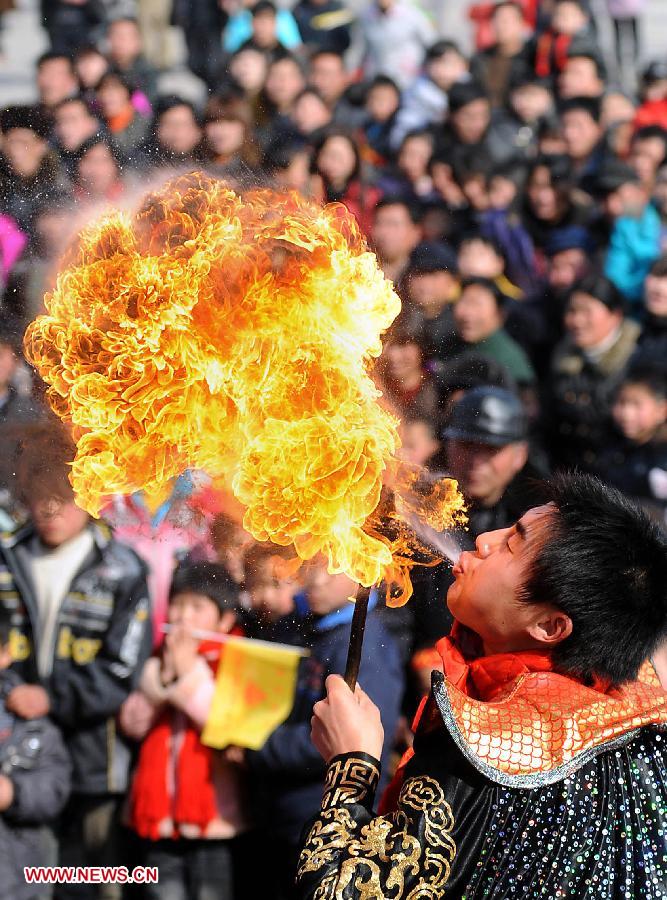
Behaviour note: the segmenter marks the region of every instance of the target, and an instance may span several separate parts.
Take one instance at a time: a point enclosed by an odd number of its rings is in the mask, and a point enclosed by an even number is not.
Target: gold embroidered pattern
[[[454,824],[452,811],[438,782],[427,776],[410,778],[404,785],[399,798],[398,809],[391,817],[375,817],[366,825],[360,827],[345,807],[331,807],[324,810],[310,832],[300,858],[298,878],[336,863],[336,857],[341,854],[342,860],[336,871],[328,873],[320,883],[314,896],[315,900],[343,900],[345,895],[363,900],[433,900],[442,897],[456,853],[456,846],[451,834]]]
[[[351,804],[363,802],[370,792],[374,793],[379,781],[380,772],[377,766],[367,761],[354,758],[348,758],[333,761],[327,771],[322,806],[322,810],[342,804]]]

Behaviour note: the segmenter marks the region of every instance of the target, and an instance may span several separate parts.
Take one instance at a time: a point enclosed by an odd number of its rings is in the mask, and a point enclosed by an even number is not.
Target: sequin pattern
[[[462,900],[491,898],[571,898],[582,900],[662,900],[667,897],[667,772],[665,767],[667,738],[646,728],[625,747],[605,753],[564,781],[531,790],[508,790],[496,784],[488,830],[480,858]]]

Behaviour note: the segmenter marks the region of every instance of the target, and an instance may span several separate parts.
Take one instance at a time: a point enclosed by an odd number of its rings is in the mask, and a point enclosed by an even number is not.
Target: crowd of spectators
[[[0,110],[0,512],[0,793],[0,898],[36,897],[22,881],[22,865],[57,860],[74,865],[145,863],[160,866],[160,885],[124,889],[123,896],[174,899],[289,897],[301,827],[318,810],[324,767],[309,739],[310,713],[328,674],[343,669],[355,586],[316,559],[295,576],[279,549],[256,543],[242,530],[236,510],[208,505],[197,473],[185,473],[159,509],[141,495],[116,498],[96,524],[76,506],[67,478],[68,440],[44,409],[40,388],[20,352],[24,328],[41,310],[62,253],[78,223],[176,171],[204,170],[240,189],[256,185],[295,190],[319,202],[340,202],[350,210],[404,303],[374,373],[388,404],[400,417],[404,459],[458,479],[468,501],[471,524],[459,543],[470,545],[481,532],[507,526],[531,504],[540,478],[561,468],[590,472],[634,498],[667,529],[667,57],[637,68],[642,0],[609,0],[616,58],[606,56],[587,0],[507,0],[469,5],[477,46],[469,53],[410,0],[371,0],[352,9],[342,0],[301,0],[291,9],[265,1],[139,0],[137,9],[93,0],[43,2],[43,21],[51,47],[36,63],[37,102]],[[415,596],[402,610],[387,610],[380,595],[372,596],[360,682],[381,710],[387,738],[383,777],[391,773],[393,754],[411,744],[408,724],[439,660],[432,648],[452,625],[444,600],[451,576],[443,564],[414,572]],[[196,640],[191,630],[237,634],[311,648],[300,667],[293,710],[260,750],[205,748],[198,738],[208,714],[222,644]],[[206,96],[202,105],[160,88],[171,59],[170,30],[182,29],[188,66]],[[60,886],[53,895],[121,897],[121,887]]]

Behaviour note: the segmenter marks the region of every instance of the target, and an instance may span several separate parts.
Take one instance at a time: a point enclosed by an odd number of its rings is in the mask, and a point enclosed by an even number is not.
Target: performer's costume
[[[439,642],[445,673],[433,672],[432,693],[418,715],[413,754],[403,763],[385,801],[391,811],[379,817],[372,810],[379,772],[377,761],[361,753],[337,757],[330,763],[320,815],[307,831],[296,878],[301,897],[322,900],[418,898],[632,898],[667,898],[667,697],[648,662],[637,681],[611,690],[599,682],[589,687],[553,671],[548,654],[520,653],[466,660],[453,638]]]

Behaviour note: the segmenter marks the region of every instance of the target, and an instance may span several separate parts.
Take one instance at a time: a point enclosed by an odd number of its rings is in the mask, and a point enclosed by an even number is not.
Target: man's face
[[[320,557],[304,565],[302,580],[311,611],[316,615],[326,615],[346,605],[351,597],[354,597],[358,587],[348,576],[342,573],[331,575],[327,570],[327,565]]]
[[[30,129],[24,128],[13,128],[6,135],[3,142],[3,153],[10,167],[18,176],[26,178],[35,175],[48,149],[47,142]]]
[[[254,16],[252,26],[255,43],[260,47],[270,49],[274,47],[277,41],[276,32],[276,16],[271,10],[266,11]]]
[[[665,423],[667,416],[667,401],[653,392],[648,386],[640,383],[629,383],[622,386],[618,393],[612,409],[613,418],[618,428],[626,438],[637,443],[643,443],[651,439],[657,430]]]
[[[379,208],[376,212],[371,231],[371,239],[375,249],[381,261],[392,262],[407,257],[417,244],[420,237],[419,227],[414,223],[407,208],[401,204],[397,204]]]
[[[634,141],[631,148],[629,163],[637,173],[643,184],[648,186],[652,185],[657,171],[664,162],[666,148],[665,141],[658,137],[648,137]]]
[[[524,21],[523,16],[518,8],[510,6],[505,6],[500,8],[493,14],[492,26],[496,42],[502,46],[520,44],[524,35]]]
[[[424,465],[430,457],[434,455],[439,449],[439,442],[434,436],[432,427],[425,420],[405,421],[401,427],[401,459],[417,465]]]
[[[584,109],[571,109],[564,114],[562,120],[562,132],[566,147],[566,152],[574,161],[585,160],[593,151],[601,138],[601,130],[599,124]]]
[[[645,306],[648,312],[652,315],[662,317],[667,317],[667,277],[660,277],[650,274],[646,277],[645,286]]]
[[[558,80],[560,98],[567,99],[580,96],[593,97],[599,97],[604,89],[604,84],[598,75],[595,62],[587,57],[571,57],[567,62]]]
[[[565,315],[565,326],[575,346],[584,350],[593,348],[609,338],[622,321],[622,313],[617,310],[611,310],[599,300],[589,295],[581,293],[575,293],[569,302]]]
[[[55,114],[55,132],[62,147],[69,151],[77,150],[82,144],[98,130],[99,124],[96,118],[90,114],[84,103],[79,101],[68,103],[57,110]]]
[[[489,125],[490,119],[490,105],[488,99],[480,98],[467,104],[455,112],[451,118],[454,129],[460,141],[465,144],[476,144],[482,139]]]
[[[270,67],[266,83],[266,92],[270,100],[275,103],[279,110],[285,111],[289,109],[304,86],[304,79],[299,67],[293,60],[283,59],[276,62]]]
[[[201,139],[202,133],[200,128],[195,119],[191,109],[187,106],[176,106],[164,112],[159,121],[157,128],[157,135],[160,146],[176,154],[185,155],[193,151]]]
[[[481,240],[474,239],[463,242],[458,255],[458,267],[463,278],[478,277],[494,279],[502,275],[504,271],[504,260],[491,245]]]
[[[463,552],[452,572],[455,579],[447,594],[447,606],[456,620],[473,631],[482,639],[485,653],[516,651],[534,648],[537,643],[530,631],[544,614],[546,606],[522,603],[519,596],[531,562],[545,537],[554,510],[549,505],[530,509],[513,527],[481,534],[476,541],[476,552]]]
[[[569,248],[553,255],[549,263],[548,272],[548,281],[551,288],[558,292],[565,293],[583,276],[587,263],[587,257],[584,251],[578,248]]]
[[[279,571],[276,563],[269,558],[258,563],[252,572],[246,572],[246,587],[248,594],[251,608],[261,617],[270,621],[275,621],[291,613],[294,607],[294,596],[297,589],[296,584],[292,578],[286,577]]]
[[[335,54],[323,54],[317,56],[312,62],[310,70],[310,82],[331,107],[335,104],[348,86],[348,77],[343,60]]]
[[[502,314],[492,293],[485,286],[473,284],[464,289],[454,308],[454,319],[457,332],[462,340],[467,343],[474,344],[487,338],[501,328],[503,323]]]
[[[45,496],[31,499],[28,504],[31,516],[37,533],[43,544],[49,547],[58,547],[75,537],[83,531],[89,521],[88,513],[77,506],[73,498],[69,498],[54,496]]]
[[[445,270],[440,270],[435,272],[415,273],[410,277],[408,287],[410,300],[427,315],[437,315],[448,303],[455,293],[457,282],[453,274]]]
[[[387,370],[390,377],[395,381],[410,384],[422,375],[422,355],[420,347],[415,343],[410,342],[404,344],[390,343],[385,346],[384,355],[387,362]]]
[[[553,105],[552,97],[548,89],[538,84],[527,84],[516,88],[511,94],[511,104],[516,114],[523,122],[532,123],[545,116],[549,113]]]
[[[134,22],[120,20],[111,24],[108,34],[110,56],[114,61],[124,64],[131,62],[142,52],[140,31]]]
[[[53,106],[76,92],[78,87],[77,81],[71,65],[67,59],[56,58],[45,62],[40,66],[37,72],[37,84],[40,100],[45,106]]]
[[[501,447],[496,447],[472,441],[462,441],[449,439],[446,448],[449,472],[459,483],[465,495],[478,506],[489,507],[498,502],[512,480],[524,466],[527,460],[527,445],[523,442],[514,442]]]
[[[365,107],[367,112],[372,120],[379,123],[388,122],[397,110],[400,102],[400,96],[392,86],[384,84],[378,84],[370,90],[366,100]]]
[[[572,36],[587,26],[588,19],[584,11],[578,3],[570,2],[561,2],[557,4],[552,17],[552,26],[553,30],[560,34]]]

